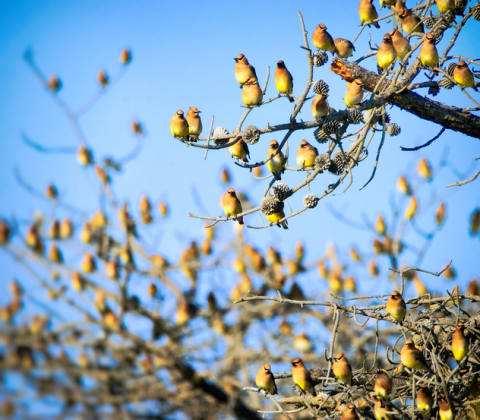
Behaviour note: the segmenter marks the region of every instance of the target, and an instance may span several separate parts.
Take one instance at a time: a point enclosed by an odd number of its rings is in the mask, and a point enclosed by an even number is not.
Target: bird
[[[353,403],[348,403],[342,412],[342,415],[340,420],[358,420],[359,418],[356,412],[355,407]]]
[[[362,101],[363,97],[363,81],[359,79],[355,79],[351,82],[347,82],[347,90],[344,97],[345,104],[349,107],[357,105]]]
[[[439,410],[438,412],[441,420],[453,420],[454,418],[452,409],[446,398],[444,394],[440,394],[438,398],[438,402]]]
[[[395,21],[398,21],[398,15],[399,15],[401,10],[405,7],[405,2],[402,0],[396,0],[394,5],[391,6],[391,11],[392,9],[395,13],[394,14]]]
[[[413,33],[424,33],[424,27],[422,22],[420,18],[409,9],[405,7],[398,9],[399,17],[402,29],[402,30],[408,34]]]
[[[186,120],[188,124],[189,133],[189,137],[193,139],[197,139],[200,134],[202,130],[202,123],[199,114],[201,111],[198,110],[198,108],[191,106],[188,111],[187,113]]]
[[[374,415],[376,420],[389,420],[393,419],[393,414],[392,410],[393,408],[391,404],[380,399],[376,398],[375,400],[374,407]]]
[[[319,120],[329,114],[330,110],[329,104],[328,103],[327,96],[322,94],[317,94],[319,95],[316,95],[312,102],[311,108],[312,116],[313,116],[315,120]]]
[[[237,218],[237,214],[242,213],[242,206],[239,199],[238,199],[235,191],[233,188],[229,188],[226,193],[222,196],[221,201],[221,205],[226,216],[229,217],[233,217],[237,220],[240,225],[244,224],[242,216],[238,217]]]
[[[464,333],[465,327],[464,323],[460,320],[457,324],[455,332],[453,333],[451,345],[453,355],[456,361],[459,362],[464,358],[465,358],[469,350],[469,345],[468,340]]]
[[[433,405],[433,399],[431,393],[429,389],[424,387],[420,387],[417,393],[417,406],[424,416],[424,418],[429,418],[430,413]]]
[[[243,161],[244,162],[248,162],[249,156],[249,151],[248,146],[244,141],[242,138],[235,143],[231,145],[228,149],[232,157]]]
[[[259,86],[258,81],[256,77],[250,77],[242,86],[242,90],[241,97],[244,104],[248,107],[257,106],[262,102],[263,97],[263,93]]]
[[[380,397],[386,397],[391,393],[392,389],[392,381],[389,375],[385,372],[382,371],[377,374],[374,386],[374,390],[375,394],[376,395]]]
[[[303,168],[309,168],[315,166],[315,159],[318,154],[317,149],[310,144],[305,140],[302,140],[300,144],[299,148],[297,152],[296,161],[297,165]]]
[[[380,0],[380,5],[383,7],[389,7],[395,5],[395,1],[397,0]]]
[[[352,370],[347,358],[345,357],[344,353],[338,353],[333,359],[333,363],[332,367],[334,376],[341,382],[351,385],[352,379]]]
[[[401,363],[406,367],[415,370],[419,370],[426,369],[427,367],[422,351],[416,348],[412,339],[407,339],[402,347],[400,354]]]
[[[281,202],[281,208],[278,210],[272,213],[266,215],[267,220],[273,224],[278,224],[276,225],[280,227],[280,226],[284,229],[288,229],[288,224],[287,220],[279,221],[285,218],[285,214],[283,210],[283,202]]]
[[[235,77],[238,83],[242,85],[250,78],[257,78],[256,72],[254,67],[250,65],[245,55],[241,53],[234,58],[235,64],[234,69]]]
[[[373,4],[373,0],[361,0],[359,4],[358,10],[362,25],[373,24],[376,28],[380,28],[380,25],[375,21],[378,17],[378,15],[375,7]]]
[[[343,58],[347,58],[351,56],[355,50],[355,48],[352,42],[346,39],[342,38],[336,38],[334,41],[335,52],[339,57]]]
[[[298,387],[299,387],[302,392],[308,392],[314,396],[316,396],[316,394],[313,383],[311,378],[310,373],[305,367],[301,358],[294,358],[291,363],[292,367],[291,371],[293,383]]]
[[[384,35],[382,43],[379,48],[376,54],[378,67],[383,70],[387,69],[391,64],[395,62],[396,58],[396,52],[393,45],[392,38],[389,33]]]
[[[435,41],[434,36],[430,33],[426,33],[424,41],[420,49],[419,56],[421,62],[423,66],[432,68],[437,66],[439,62],[438,52],[435,45]]]
[[[319,24],[314,31],[312,35],[312,41],[315,47],[325,51],[330,51],[332,54],[335,53],[335,47],[334,42],[332,36],[328,33],[327,28],[325,24]]]
[[[283,173],[285,169],[285,157],[281,150],[279,150],[279,145],[277,140],[271,140],[269,148],[267,154],[267,159],[269,159],[267,163],[267,167],[272,173],[275,179],[280,180]]]
[[[407,38],[403,37],[402,33],[397,29],[395,29],[390,32],[392,39],[393,46],[395,50],[397,57],[401,60],[403,60],[408,53],[410,52],[411,48],[411,47]]]
[[[189,131],[189,127],[182,110],[178,110],[170,120],[170,130],[173,136],[179,138],[184,138],[188,137]]]
[[[293,78],[291,74],[286,67],[283,60],[278,60],[275,72],[275,83],[277,90],[281,93],[286,94],[290,102],[294,102],[294,98],[289,95],[292,93],[293,85]]]
[[[271,371],[271,367],[269,363],[265,363],[259,370],[256,376],[256,385],[259,389],[264,390],[270,394],[274,395],[278,393],[273,373]]]
[[[386,311],[396,320],[400,322],[404,320],[406,313],[406,305],[401,294],[397,291],[393,291],[386,304]]]
[[[458,62],[453,71],[453,79],[459,86],[463,88],[468,87],[473,87],[476,91],[475,83],[473,75],[465,61],[462,60]]]
[[[437,9],[438,8],[440,13],[446,13],[450,10],[453,10],[455,7],[455,0],[436,0]]]

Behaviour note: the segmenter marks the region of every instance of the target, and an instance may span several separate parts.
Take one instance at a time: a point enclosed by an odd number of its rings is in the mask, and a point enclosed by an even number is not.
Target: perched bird
[[[316,95],[312,102],[311,108],[312,116],[313,116],[315,120],[319,120],[329,114],[330,110],[330,109],[326,95],[325,95],[320,94]]]
[[[453,355],[456,361],[459,362],[466,356],[469,350],[469,345],[468,340],[464,333],[465,327],[463,321],[458,321],[455,332],[453,333],[451,346]]]
[[[376,395],[380,397],[386,397],[391,393],[392,389],[392,381],[390,377],[387,373],[382,371],[377,374],[374,386],[374,390],[375,394]]]
[[[309,168],[315,166],[315,159],[318,154],[317,149],[310,144],[305,140],[302,140],[300,144],[299,148],[297,152],[296,161],[297,165],[303,168]]]
[[[283,202],[281,203],[281,207],[279,210],[272,213],[266,215],[267,220],[273,224],[278,224],[276,225],[280,227],[280,226],[284,229],[288,229],[288,225],[287,220],[283,220],[282,222],[278,222],[282,219],[285,218],[285,214],[283,210]]]
[[[465,61],[461,60],[457,64],[454,69],[453,74],[453,78],[458,85],[463,88],[468,87],[473,87],[476,91],[475,83],[473,75]]]
[[[328,33],[327,28],[325,24],[319,24],[314,31],[312,35],[312,41],[315,47],[325,51],[330,51],[332,54],[335,53],[335,47],[334,42],[332,36]]]
[[[294,102],[294,98],[289,95],[292,93],[293,85],[293,78],[291,74],[286,67],[283,60],[277,61],[277,67],[275,71],[275,83],[277,90],[281,93],[286,94],[290,102]]]
[[[386,306],[386,311],[396,320],[400,322],[404,320],[406,313],[406,305],[401,295],[398,291],[394,291],[387,301]]]
[[[438,398],[438,402],[439,410],[438,412],[441,420],[453,420],[454,418],[453,411],[444,394],[440,394]]]
[[[304,332],[297,336],[295,337],[292,344],[293,344],[294,349],[300,351],[298,352],[306,353],[311,352],[313,349],[312,343],[310,339],[307,334]]]
[[[344,97],[345,104],[349,107],[357,105],[362,101],[363,97],[363,82],[359,79],[355,79],[351,82],[347,82],[347,90]]]
[[[342,58],[347,58],[351,56],[355,50],[355,48],[352,42],[346,39],[342,38],[336,38],[334,41],[335,51],[338,56]]]
[[[391,10],[395,11],[394,16],[395,20],[398,21],[398,16],[403,8],[405,8],[405,2],[402,0],[396,0],[394,5],[391,6]]]
[[[431,393],[429,389],[424,387],[420,387],[417,393],[417,406],[424,416],[424,418],[429,418],[430,413],[433,405],[433,399]]]
[[[358,10],[362,25],[373,24],[376,28],[380,28],[380,25],[375,21],[378,17],[378,15],[375,7],[373,4],[373,0],[361,0],[359,4]]]
[[[439,62],[438,52],[435,45],[435,41],[434,36],[430,33],[426,33],[424,41],[420,49],[419,56],[421,62],[423,66],[430,67],[432,68],[437,66]]]
[[[235,62],[234,71],[237,82],[242,85],[250,78],[257,78],[256,73],[254,67],[250,65],[245,55],[241,53],[234,58]]]
[[[230,152],[231,156],[244,162],[248,162],[249,156],[249,152],[248,145],[241,139],[235,143],[228,148],[229,152]]]
[[[277,389],[274,376],[271,371],[271,367],[269,363],[265,363],[259,370],[256,376],[256,385],[259,389],[264,390],[270,394],[274,395],[277,394]]]
[[[342,412],[341,420],[358,420],[359,418],[356,412],[355,407],[353,403],[348,403]]]
[[[402,347],[400,355],[401,362],[404,366],[414,370],[426,369],[427,367],[423,354],[420,350],[415,347],[413,340],[407,339]]]
[[[376,420],[391,420],[395,417],[393,417],[394,413],[392,412],[393,408],[391,404],[380,399],[376,398],[375,400],[374,409],[374,415]]]
[[[193,107],[190,107],[187,113],[186,120],[188,124],[189,133],[189,137],[195,139],[199,136],[202,130],[202,123],[199,114],[201,111],[198,110],[198,108],[191,106]]]
[[[384,35],[382,43],[379,48],[376,54],[378,67],[383,70],[387,69],[391,64],[395,62],[396,58],[396,52],[394,48],[391,35],[387,33]]]
[[[335,377],[341,382],[351,385],[352,379],[352,372],[351,367],[347,359],[343,353],[339,353],[333,358],[333,362],[332,369]]]
[[[413,33],[424,33],[424,27],[422,22],[420,18],[409,9],[403,6],[398,12],[402,30],[408,34]]]
[[[279,150],[279,143],[275,140],[271,140],[269,148],[267,154],[267,159],[270,159],[267,163],[267,167],[272,173],[275,179],[281,180],[281,175],[285,169],[285,157],[281,150]],[[269,157],[273,156],[271,159]]]
[[[395,50],[397,57],[401,60],[403,60],[408,53],[410,52],[411,48],[411,47],[407,38],[403,37],[402,33],[397,29],[394,29],[394,30],[390,32],[392,39],[393,46]]]
[[[174,137],[183,138],[188,137],[189,131],[189,127],[182,110],[178,110],[170,120],[170,128],[171,132]]]
[[[453,10],[455,7],[455,0],[436,0],[437,9],[438,8],[440,13],[446,13],[450,10]]]
[[[302,360],[299,358],[295,358],[291,363],[292,367],[291,371],[292,377],[294,384],[299,387],[302,392],[308,392],[314,396],[316,396],[316,394],[313,383],[311,378],[310,373],[305,367]]]
[[[256,77],[250,77],[242,86],[242,90],[241,97],[244,104],[249,107],[255,106],[259,105],[262,101],[263,97],[263,92],[259,86],[258,81]]]
[[[233,217],[237,220],[240,225],[243,225],[243,217],[236,218],[237,214],[242,213],[242,207],[234,189],[233,188],[229,188],[226,193],[222,196],[221,203],[224,212],[227,217]]]

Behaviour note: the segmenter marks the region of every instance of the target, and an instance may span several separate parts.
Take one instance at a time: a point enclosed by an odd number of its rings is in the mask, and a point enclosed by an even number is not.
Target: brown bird
[[[259,86],[258,81],[256,77],[250,77],[242,86],[242,90],[241,97],[244,104],[248,107],[257,106],[262,102],[263,96],[263,92]]]
[[[333,39],[331,35],[327,32],[327,28],[325,24],[319,24],[314,31],[312,35],[312,41],[315,47],[325,51],[330,51],[332,54],[335,53],[335,47]]]
[[[250,78],[257,78],[256,73],[254,67],[250,65],[247,59],[244,54],[241,53],[234,58],[235,62],[234,71],[237,82],[242,85]]]
[[[413,33],[424,33],[424,27],[422,22],[420,18],[409,9],[404,7],[398,11],[400,20],[401,26],[404,32],[408,34]]]
[[[289,95],[292,93],[293,85],[293,78],[291,74],[286,67],[283,60],[277,61],[277,67],[275,71],[275,82],[277,90],[281,93],[285,94],[288,98],[290,102],[294,102],[294,98]]]
[[[358,420],[359,418],[356,412],[355,407],[353,403],[348,403],[342,412],[341,420]]]
[[[375,394],[376,395],[380,397],[386,397],[391,393],[392,389],[392,381],[390,377],[387,373],[382,371],[377,374],[374,386],[374,390]]]
[[[199,114],[201,111],[198,110],[198,108],[191,106],[193,107],[190,107],[187,113],[186,120],[188,124],[189,132],[189,137],[192,139],[197,139],[200,134],[202,130],[202,123]]]
[[[355,50],[355,48],[352,42],[346,39],[342,38],[336,38],[334,41],[335,51],[338,56],[342,58],[347,58],[351,56]]]
[[[233,188],[229,188],[226,193],[222,196],[221,203],[224,212],[227,217],[233,217],[237,220],[240,225],[243,225],[243,217],[236,218],[237,214],[242,213],[242,207],[234,189]]]
[[[171,132],[174,137],[183,138],[188,137],[189,131],[189,127],[187,122],[184,117],[184,114],[182,110],[178,110],[170,120],[170,128]]]
[[[361,0],[359,4],[358,10],[362,25],[371,24],[375,26],[376,28],[380,28],[379,24],[375,20],[378,16],[375,6],[373,4],[373,0]]]
[[[464,323],[460,320],[457,324],[455,332],[453,333],[451,345],[453,355],[456,361],[459,362],[466,356],[469,350],[469,345],[468,340],[464,333],[465,327]]]
[[[453,420],[454,418],[453,412],[451,407],[448,402],[444,394],[440,394],[438,398],[439,414],[441,420]]]
[[[382,43],[376,53],[378,67],[383,70],[387,69],[391,64],[395,62],[396,58],[396,52],[394,48],[391,35],[387,33],[383,38]]]
[[[411,48],[411,47],[407,38],[403,37],[402,33],[397,29],[394,29],[394,30],[390,32],[392,39],[393,46],[395,50],[397,57],[401,60],[403,60],[408,53],[410,52]]]
[[[454,69],[453,74],[453,78],[458,85],[463,88],[468,87],[473,87],[476,91],[475,83],[473,75],[465,61],[461,60],[457,64]]]
[[[267,161],[267,167],[272,173],[275,179],[281,179],[281,175],[285,169],[285,157],[282,152],[279,148],[279,143],[275,140],[271,140],[269,148],[267,154],[267,158],[271,160]],[[273,156],[274,157],[270,159],[269,157]]]
[[[405,7],[405,2],[402,0],[396,0],[395,4],[391,6],[391,9],[395,12],[394,15],[396,21],[398,20],[398,16],[403,8]]]
[[[344,353],[339,353],[333,358],[333,362],[332,369],[335,377],[341,382],[351,385],[352,379],[352,370],[347,358],[345,357]]]
[[[438,52],[435,45],[435,37],[430,33],[426,33],[424,41],[419,52],[419,57],[421,62],[424,66],[433,68],[437,66],[439,62]]]
[[[386,311],[396,320],[400,322],[404,320],[406,313],[406,305],[401,295],[398,291],[394,291],[387,301],[386,306]]]
[[[363,98],[363,82],[359,79],[355,79],[351,82],[347,82],[347,90],[344,97],[345,104],[349,107],[359,104]]]
[[[309,168],[315,166],[315,159],[318,154],[317,149],[310,144],[305,140],[302,140],[298,149],[296,159],[297,165],[303,168]]]
[[[431,393],[429,389],[424,387],[420,387],[417,393],[417,406],[424,416],[424,418],[429,418],[430,413],[433,405],[433,399]]]
[[[274,395],[277,394],[277,389],[274,376],[271,371],[271,367],[269,363],[265,363],[259,370],[256,376],[256,385],[259,389],[264,390],[270,394]]]
[[[315,120],[319,120],[329,114],[330,110],[330,109],[326,95],[325,95],[320,94],[316,95],[312,102],[311,108],[312,116],[313,116]]]
[[[231,156],[244,162],[248,162],[249,156],[249,152],[248,145],[241,139],[235,143],[228,148],[229,152],[230,152]]]
[[[400,355],[401,362],[404,366],[414,370],[419,370],[426,369],[427,367],[422,351],[416,348],[412,339],[407,339],[402,347]]]
[[[313,383],[311,379],[310,372],[305,367],[301,358],[295,358],[291,363],[292,367],[291,372],[293,381],[295,385],[299,387],[302,392],[308,392],[314,396],[316,396],[316,394]]]

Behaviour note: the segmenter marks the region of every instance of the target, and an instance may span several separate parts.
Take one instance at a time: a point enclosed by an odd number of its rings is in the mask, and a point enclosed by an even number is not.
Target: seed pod
[[[130,49],[126,48],[122,50],[120,58],[120,62],[125,65],[129,64],[131,62],[132,58],[132,54]]]

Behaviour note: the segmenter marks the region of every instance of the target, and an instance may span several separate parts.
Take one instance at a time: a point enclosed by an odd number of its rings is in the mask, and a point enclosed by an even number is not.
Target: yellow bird
[[[331,35],[327,32],[327,28],[325,24],[319,24],[314,31],[312,35],[312,41],[315,47],[325,51],[330,51],[332,54],[335,53],[335,47],[333,39]]]
[[[286,67],[283,60],[279,60],[277,63],[277,67],[275,71],[275,82],[277,90],[281,93],[286,94],[290,102],[294,102],[294,98],[289,95],[292,93],[293,85],[293,78],[291,74]]]
[[[282,209],[273,213],[269,214],[266,215],[267,220],[273,224],[277,224],[280,228],[280,226],[284,229],[288,229],[288,225],[287,220],[283,220],[282,222],[278,222],[282,219],[286,217],[285,216],[283,209],[283,201],[282,203]]]
[[[256,376],[256,385],[259,389],[264,390],[270,394],[274,395],[278,393],[273,373],[271,371],[271,367],[269,363],[265,363],[259,370]]]
[[[342,412],[342,415],[340,420],[358,420],[359,418],[356,412],[355,407],[353,403],[348,403]]]
[[[271,140],[269,148],[267,154],[267,159],[270,159],[267,163],[267,167],[272,173],[275,179],[281,180],[281,175],[285,169],[285,157],[281,150],[279,150],[279,143],[275,140]],[[269,157],[273,156],[271,159]]]
[[[401,363],[406,367],[415,370],[421,370],[427,368],[423,354],[420,350],[415,347],[413,340],[407,339],[402,347],[400,355]]]
[[[242,90],[241,97],[244,104],[249,107],[255,106],[259,105],[262,101],[263,97],[263,92],[259,86],[257,78],[251,77],[242,85]]]
[[[438,412],[441,420],[453,420],[454,418],[453,412],[451,407],[448,402],[444,394],[440,394],[438,398],[438,402],[439,410]]]
[[[189,127],[187,122],[184,117],[184,114],[182,110],[178,110],[170,120],[170,130],[173,136],[179,138],[184,138],[188,137],[189,131]]]
[[[437,9],[438,8],[440,13],[446,13],[450,10],[453,10],[455,7],[455,0],[436,0]]]
[[[297,165],[302,168],[309,168],[315,166],[315,159],[318,154],[317,149],[310,144],[305,140],[302,140],[300,144],[299,148],[297,152],[296,161]]]
[[[411,47],[407,38],[403,37],[402,33],[397,29],[394,29],[394,30],[390,32],[392,39],[393,46],[395,50],[397,57],[401,60],[403,60],[408,53],[410,52],[411,48]]]
[[[256,73],[254,67],[250,65],[245,55],[241,53],[234,58],[235,64],[234,69],[235,77],[238,83],[242,85],[250,78],[257,78]]]
[[[423,66],[433,68],[437,66],[439,62],[439,58],[437,50],[435,45],[435,41],[434,36],[430,33],[426,33],[424,41],[420,49],[419,56],[421,62]]]
[[[249,152],[248,145],[241,139],[235,143],[228,148],[229,152],[230,152],[231,156],[244,162],[248,162],[249,156]]]
[[[387,373],[382,371],[377,374],[374,386],[374,390],[375,394],[376,395],[380,397],[386,397],[391,393],[392,389],[392,381],[390,377]]]
[[[465,358],[469,350],[469,345],[468,340],[464,333],[465,327],[463,322],[459,321],[457,324],[456,329],[452,337],[452,341],[451,346],[453,355],[456,361],[459,362],[464,358]]]
[[[347,90],[344,97],[345,104],[349,107],[356,105],[362,102],[363,96],[363,82],[359,79],[355,79],[351,82],[347,82]]]
[[[373,24],[376,28],[380,28],[379,24],[375,21],[378,17],[378,15],[375,7],[373,4],[373,0],[361,0],[359,4],[358,10],[362,25]]]
[[[193,107],[190,107],[187,113],[186,120],[188,124],[189,132],[189,137],[195,139],[201,134],[202,128],[202,123],[199,114],[201,111],[198,110],[198,108],[191,106]]]
[[[468,87],[473,87],[476,91],[475,83],[473,75],[465,61],[461,60],[457,64],[454,69],[453,74],[453,78],[458,85],[463,88]]]
[[[351,385],[352,379],[352,370],[347,358],[345,357],[344,353],[338,353],[333,359],[333,363],[332,368],[334,376],[341,382],[348,384],[346,385]]]
[[[394,291],[387,301],[386,306],[386,311],[396,320],[400,322],[404,320],[406,313],[406,305],[401,295],[398,291]]]
[[[393,409],[392,405],[388,402],[384,402],[383,400],[377,398],[375,399],[374,410],[374,415],[376,420],[391,420],[394,418],[393,415]]]
[[[402,29],[402,30],[408,34],[413,33],[424,33],[424,27],[422,22],[420,18],[409,9],[403,6],[398,12]]]
[[[394,48],[391,35],[387,33],[384,35],[382,43],[379,48],[376,54],[378,67],[384,70],[390,67],[391,64],[395,62],[396,58],[396,52]]]
[[[315,120],[319,120],[329,114],[330,110],[330,109],[326,95],[325,95],[320,94],[316,95],[312,102],[311,108],[312,116],[313,116]]]
[[[292,367],[291,372],[293,381],[296,386],[300,388],[300,390],[304,392],[308,392],[314,396],[316,396],[316,394],[309,371],[305,367],[302,360],[299,358],[295,358],[291,363]]]
[[[335,51],[338,56],[342,58],[347,58],[351,56],[355,50],[355,48],[352,42],[346,39],[342,38],[336,38],[334,41]]]
[[[240,201],[237,197],[235,190],[233,188],[229,188],[226,193],[222,196],[221,203],[224,212],[227,217],[233,217],[237,220],[240,225],[243,225],[243,216],[235,217],[242,212],[242,207]]]
[[[420,387],[417,393],[417,406],[424,416],[424,418],[429,418],[430,413],[433,405],[433,399],[431,393],[429,389],[424,387]]]

